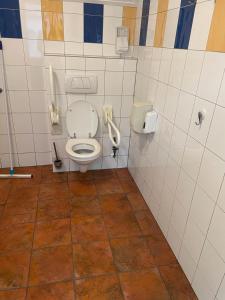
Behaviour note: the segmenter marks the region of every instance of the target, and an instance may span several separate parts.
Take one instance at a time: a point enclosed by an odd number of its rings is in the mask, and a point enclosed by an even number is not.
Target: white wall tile
[[[218,204],[223,211],[225,211],[225,181],[223,178],[223,181],[220,192],[218,199]]]
[[[27,73],[28,87],[29,90],[44,90],[44,85],[43,68],[41,67],[31,66],[27,66],[26,69]]]
[[[66,13],[70,13],[83,14],[83,4],[82,2],[78,2],[64,1],[63,4],[63,12]]]
[[[212,199],[212,200],[216,201],[222,182],[225,171],[225,162],[221,160],[221,159],[211,152],[206,149],[204,153],[200,170],[199,174],[198,181],[199,184]]]
[[[164,112],[165,116],[169,121],[174,122],[175,117],[178,104],[179,98],[179,90],[176,88],[169,86],[168,87],[167,92],[166,101],[164,109]]]
[[[202,68],[204,56],[204,52],[202,51],[191,51],[191,50],[187,52],[187,57],[184,71],[182,83],[181,87],[183,90],[193,94],[196,94],[197,89],[200,76]]]
[[[171,67],[170,75],[169,79],[169,83],[173,86],[177,88],[180,88],[182,80],[185,64],[186,59],[187,51],[182,49],[175,49],[173,52],[173,57]]]
[[[22,113],[29,112],[30,112],[29,99],[29,95],[27,91],[10,91],[9,93],[9,97],[10,101],[11,111],[14,113],[19,113],[24,112]]]
[[[36,164],[35,153],[25,153],[21,154],[18,154],[19,166],[35,166]]]
[[[179,262],[182,266],[182,268],[184,272],[191,283],[196,267],[196,264],[192,258],[190,254],[184,245],[182,245],[179,256],[178,261],[179,259]]]
[[[124,65],[124,60],[122,59],[106,59],[106,71],[121,71],[119,72],[123,71]]]
[[[189,44],[189,49],[204,50],[206,49],[207,42],[211,23],[211,21],[214,9],[214,1],[212,0],[208,0],[210,1],[205,1],[196,5],[194,17],[193,21],[191,34]]]
[[[175,39],[176,35],[178,21],[179,13],[179,8],[175,8],[177,9],[169,10],[168,9],[166,20],[165,34],[164,35],[163,47],[170,48],[174,48]]]
[[[125,59],[124,62],[124,71],[134,72],[136,71],[137,61],[136,59]]]
[[[4,50],[4,54],[5,64],[8,65],[16,66],[17,65],[23,65],[25,64],[24,53],[23,44],[23,40],[21,39],[10,38],[6,38],[4,39],[3,40]],[[15,48],[17,52],[15,56]]]
[[[200,278],[204,279],[205,283],[205,287],[206,291],[209,290],[213,293],[214,297],[220,285],[222,279],[225,272],[225,264],[224,262],[219,256],[216,252],[214,248],[210,245],[210,243],[206,241],[206,243],[204,246],[203,250],[198,266],[193,282],[193,286],[198,285],[197,283],[199,278]]]
[[[163,48],[162,52],[160,68],[159,75],[159,80],[161,80],[163,82],[168,83],[169,79],[170,71],[173,55],[173,49],[171,49]]]
[[[195,96],[192,95],[188,93],[181,91],[179,97],[179,99],[177,107],[175,122],[176,126],[185,131],[185,132],[189,132],[188,131],[190,124],[192,113],[195,101]]]
[[[10,90],[27,90],[27,82],[26,71],[25,66],[7,66],[6,70],[7,82],[9,91]]]
[[[69,42],[65,42],[65,54],[70,55],[83,55],[83,43]]]
[[[225,118],[225,108],[220,108],[222,107],[217,106],[214,114],[213,119],[209,133],[209,135],[207,141],[207,147],[218,155],[225,160],[225,142],[223,138],[222,138],[224,134]]]
[[[83,42],[83,16],[78,14],[64,13],[64,40],[66,41]]]
[[[197,186],[194,195],[191,207],[190,213],[190,217],[196,224],[202,232],[206,234],[211,219],[215,204],[199,186]]]
[[[200,256],[204,241],[205,237],[201,231],[200,230],[191,219],[189,219],[187,225],[183,240],[183,245],[187,250],[190,254],[191,258],[192,256],[193,261],[197,263]]]
[[[22,32],[23,38],[30,39],[41,39],[43,38],[42,25],[42,19],[41,12],[39,11],[35,11],[21,10],[20,13],[21,18]]]
[[[170,155],[175,162],[176,160],[176,163],[181,164],[181,163],[183,156],[185,145],[187,137],[187,134],[186,134],[178,128],[174,127],[173,135],[171,140]]]
[[[123,7],[122,6],[108,5],[104,5],[104,17],[116,17],[121,18],[122,16],[123,11]]]
[[[25,57],[25,61],[26,65],[39,66],[43,66],[44,64],[44,48],[43,41],[41,40],[26,40],[24,39],[23,41]]]
[[[190,137],[188,137],[187,142],[185,148],[182,164],[182,166],[183,168],[192,179],[196,180],[199,170],[203,153],[204,149],[202,145]]]
[[[44,50],[45,54],[64,54],[65,50],[65,43],[62,41],[44,41]],[[71,53],[67,53],[65,54],[69,54]]]
[[[221,84],[224,70],[225,66],[225,54],[221,53],[211,52],[206,52],[201,75],[198,89],[197,94],[199,97],[210,101],[216,103],[218,95],[219,95],[219,91]]]
[[[45,92],[43,91],[29,91],[30,103],[30,108],[31,112],[48,112],[48,104],[45,97]]]
[[[115,44],[116,36],[116,28],[122,25],[122,18],[106,17],[104,15],[104,19],[103,36],[103,43],[110,44]]]
[[[30,113],[14,113],[13,115],[12,113],[14,127],[15,129],[15,133],[18,134],[32,133],[32,126],[31,117]]]
[[[122,90],[123,88],[123,93],[121,94],[126,95],[128,95],[129,96],[134,94],[134,90],[135,80],[136,75],[135,72],[124,72],[123,79],[123,85]]]
[[[102,44],[97,44],[87,43],[82,44],[84,45],[84,55],[90,55],[90,56],[94,54],[96,56],[102,56],[103,47]]]
[[[217,297],[216,299],[219,300],[223,300],[225,297],[225,277],[224,277],[218,292]]]
[[[20,9],[31,10],[39,10],[40,12],[41,8],[41,4],[40,0],[20,0]]]
[[[105,59],[101,58],[86,58],[86,70],[105,70]]]
[[[225,218],[225,212],[223,211],[218,207],[216,207],[212,220],[209,230],[208,235],[208,240],[210,241],[217,251],[222,258],[224,261],[225,259],[225,238],[224,234]]]
[[[105,72],[105,94],[108,95],[121,95],[122,93],[123,77],[123,73],[121,72]]]
[[[34,152],[34,151],[33,134],[18,134],[16,135],[16,139],[17,149],[18,153],[23,153]]]

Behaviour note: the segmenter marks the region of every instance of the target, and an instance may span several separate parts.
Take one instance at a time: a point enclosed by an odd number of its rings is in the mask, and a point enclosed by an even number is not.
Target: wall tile
[[[129,45],[134,45],[135,31],[136,22],[137,8],[133,7],[129,7],[125,6],[123,8],[123,14],[122,25],[128,28],[129,30]]]
[[[29,10],[36,10],[40,11],[41,9],[41,1],[39,0],[20,0],[20,9]]]
[[[103,18],[102,16],[84,15],[84,42],[87,43],[102,43],[103,37]]]
[[[147,30],[148,26],[149,10],[150,4],[150,0],[143,0],[142,12],[141,25],[140,30],[140,34],[139,45],[141,46],[145,46],[146,44]]]
[[[201,3],[197,3],[195,11],[195,13],[192,26],[192,30],[189,43],[189,49],[204,50],[206,49],[207,41],[210,28],[211,20],[213,14],[214,6],[214,0],[210,0],[208,1],[204,1]],[[204,24],[204,26],[201,25]]]
[[[225,2],[220,0],[215,2],[215,6],[211,24],[206,50],[211,51],[216,51],[225,52],[225,43],[224,39],[225,33],[224,18]]]
[[[180,8],[180,10],[177,28],[175,43],[175,48],[184,49],[188,49],[189,42],[192,26],[193,19],[195,10],[195,4],[187,6],[185,6]],[[181,5],[185,5],[187,1],[181,0]]]
[[[84,14],[88,15],[103,16],[104,6],[101,4],[84,3]]]
[[[1,36],[5,38],[22,38],[21,25],[20,14],[19,10],[5,9],[0,9],[0,28]]]
[[[66,13],[70,13],[83,14],[84,7],[83,2],[79,2],[63,1],[63,12]]]
[[[44,12],[42,12],[43,36],[44,40],[57,41],[63,41],[64,39],[63,17],[62,13]]]
[[[157,16],[156,25],[154,40],[154,47],[162,47],[163,45],[165,30],[166,24],[167,12],[158,12]]]
[[[76,42],[84,43],[83,42],[83,25],[84,27],[83,20],[83,16],[78,14],[72,14],[64,13],[64,37],[65,41]]]
[[[115,44],[116,36],[116,28],[122,25],[122,18],[106,17],[104,17],[104,21],[103,36],[103,43],[110,44]]]
[[[49,12],[62,13],[63,9],[63,1],[61,0],[41,0],[41,8],[42,12]]]
[[[34,11],[22,10],[20,11],[22,27],[23,38],[28,39],[43,39],[42,22],[42,16],[40,11]]]
[[[217,198],[219,193],[225,171],[225,162],[221,160],[221,159],[211,152],[207,150],[205,150],[203,157],[198,179],[198,183],[204,190],[213,201],[216,201]]]
[[[179,9],[174,9],[172,10],[168,10],[167,14],[165,30],[163,45],[163,47],[172,48],[174,48],[174,46],[176,35],[178,21],[179,13]]]
[[[12,9],[19,9],[19,0],[9,0],[11,1],[5,0],[1,0],[0,6],[0,10],[1,8]]]

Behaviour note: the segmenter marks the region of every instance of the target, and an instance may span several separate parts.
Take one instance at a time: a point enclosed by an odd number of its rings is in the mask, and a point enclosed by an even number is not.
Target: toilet
[[[98,127],[98,115],[94,107],[89,103],[85,101],[76,101],[71,104],[68,109],[66,115],[66,124],[68,133],[70,138],[67,142],[66,147],[66,152],[70,158],[78,164],[81,172],[83,173],[87,171],[90,164],[96,160],[100,156],[101,152],[101,147],[97,140],[93,138],[96,135]]]

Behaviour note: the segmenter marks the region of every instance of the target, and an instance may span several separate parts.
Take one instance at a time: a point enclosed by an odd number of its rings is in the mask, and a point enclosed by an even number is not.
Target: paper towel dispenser
[[[97,77],[93,75],[88,76],[82,75],[67,75],[65,81],[65,87],[66,93],[79,94],[93,94],[97,93],[98,82],[97,81]]]

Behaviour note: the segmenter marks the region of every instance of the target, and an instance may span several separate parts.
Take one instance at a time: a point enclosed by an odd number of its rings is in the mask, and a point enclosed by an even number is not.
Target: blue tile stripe
[[[181,49],[188,49],[191,32],[193,21],[195,10],[196,4],[196,0],[194,4],[187,6],[183,6],[190,2],[190,0],[189,1],[185,0],[181,0],[181,7],[180,9],[178,22],[176,34],[175,43],[174,48]]]
[[[84,3],[84,42],[87,43],[102,43],[103,41],[103,21],[104,5],[100,4],[96,4]]]
[[[7,38],[22,38],[21,22],[20,17],[20,11],[17,9],[0,9],[0,33],[2,37]]]
[[[2,42],[1,40],[0,42],[0,50],[2,50],[3,49]]]
[[[150,0],[143,0],[142,14],[141,25],[140,31],[139,44],[141,46],[145,46],[146,44],[147,32],[148,24],[149,12],[150,4]]]
[[[9,9],[19,9],[19,0],[0,0],[0,8]]]

